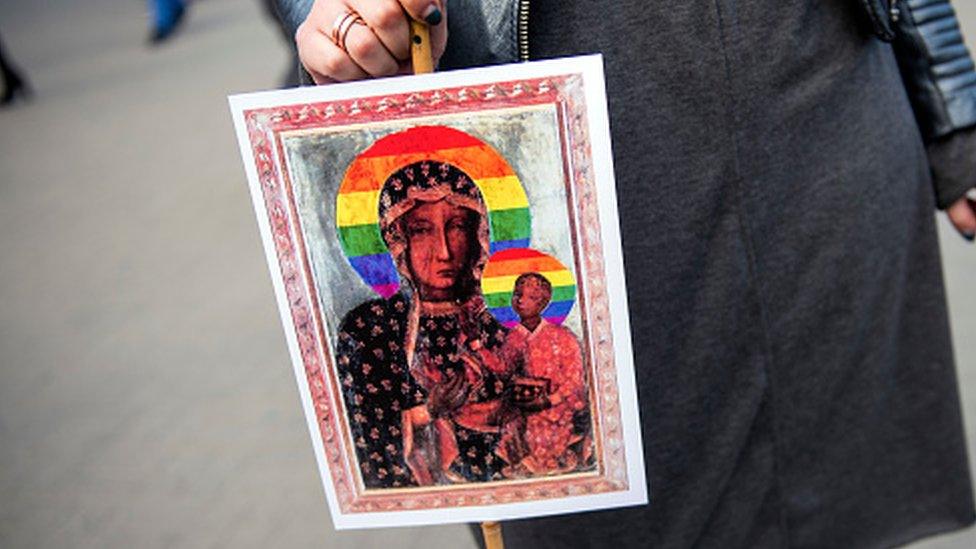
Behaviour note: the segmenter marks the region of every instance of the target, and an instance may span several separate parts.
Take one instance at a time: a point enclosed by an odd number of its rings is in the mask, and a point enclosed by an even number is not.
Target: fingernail
[[[962,235],[965,239],[971,242],[973,242],[976,238],[976,233],[968,232],[963,232]]]
[[[437,5],[436,4],[432,4],[424,11],[423,16],[424,20],[430,25],[435,26],[439,24],[442,19],[442,14]]]

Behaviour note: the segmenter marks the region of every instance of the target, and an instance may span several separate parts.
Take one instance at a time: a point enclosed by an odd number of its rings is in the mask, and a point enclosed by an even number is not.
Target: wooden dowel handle
[[[411,19],[410,23],[411,57],[414,74],[433,73],[433,63],[429,29],[427,24]]]
[[[485,543],[486,549],[504,549],[504,544],[502,536],[502,528],[500,522],[482,522],[481,527]]]

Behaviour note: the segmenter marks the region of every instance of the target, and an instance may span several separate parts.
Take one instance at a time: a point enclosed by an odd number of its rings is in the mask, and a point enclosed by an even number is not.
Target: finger
[[[964,196],[952,204],[946,211],[951,222],[964,238],[970,241],[976,240],[976,202]]]
[[[432,55],[435,66],[445,50],[447,38],[447,11],[446,2],[435,0],[400,0],[400,3],[410,16],[416,20],[425,22],[429,25]]]
[[[328,83],[330,78],[335,81],[345,81],[362,79],[369,76],[350,57],[337,46],[319,29],[307,27],[303,24],[298,30],[296,35],[299,57],[303,65],[317,83]]]
[[[366,72],[374,77],[394,75],[398,68],[398,62],[387,49],[376,35],[366,26],[362,24],[354,24],[343,38],[346,50],[353,61]]]
[[[400,61],[408,60],[410,56],[409,29],[407,17],[400,3],[395,0],[350,0],[350,6],[360,14],[369,28],[373,31],[384,46],[394,58]]]
[[[399,2],[409,15],[416,20],[425,22],[432,27],[441,26],[444,20],[444,15],[442,2],[435,0],[400,0]]]
[[[433,61],[436,68],[438,62],[445,50],[448,36],[447,13],[447,6],[445,2],[441,9],[442,15],[442,22],[437,25],[431,25],[430,30],[430,35]]]

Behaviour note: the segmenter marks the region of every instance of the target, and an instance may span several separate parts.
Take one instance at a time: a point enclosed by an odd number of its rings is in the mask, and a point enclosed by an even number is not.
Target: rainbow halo
[[[535,272],[545,277],[552,284],[553,295],[550,303],[541,316],[553,324],[561,324],[572,309],[575,301],[576,287],[574,275],[559,260],[547,254],[528,248],[514,248],[496,252],[490,258],[485,268],[482,280],[482,291],[490,311],[497,320],[507,327],[511,327],[519,323],[519,318],[511,306],[511,299],[516,279],[524,273]]]
[[[336,217],[340,243],[352,267],[368,285],[382,297],[390,297],[399,290],[399,275],[381,235],[378,216],[380,190],[389,176],[403,166],[423,160],[434,160],[453,164],[472,178],[484,198],[489,215],[492,252],[529,246],[531,234],[531,220],[527,196],[515,172],[500,154],[484,142],[462,131],[443,126],[419,126],[383,137],[357,156],[348,169],[340,186],[336,203]]]

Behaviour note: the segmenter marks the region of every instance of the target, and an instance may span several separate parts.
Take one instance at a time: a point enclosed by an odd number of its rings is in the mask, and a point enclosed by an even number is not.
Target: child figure
[[[511,329],[499,354],[511,373],[512,399],[514,407],[522,412],[507,419],[502,428],[502,437],[496,453],[509,463],[514,477],[521,474],[542,475],[568,472],[575,469],[589,458],[588,443],[584,439],[585,430],[576,427],[580,417],[587,417],[587,398],[580,343],[569,329],[546,321],[541,315],[552,299],[551,283],[541,273],[524,273],[516,281],[511,305],[521,322]]]

